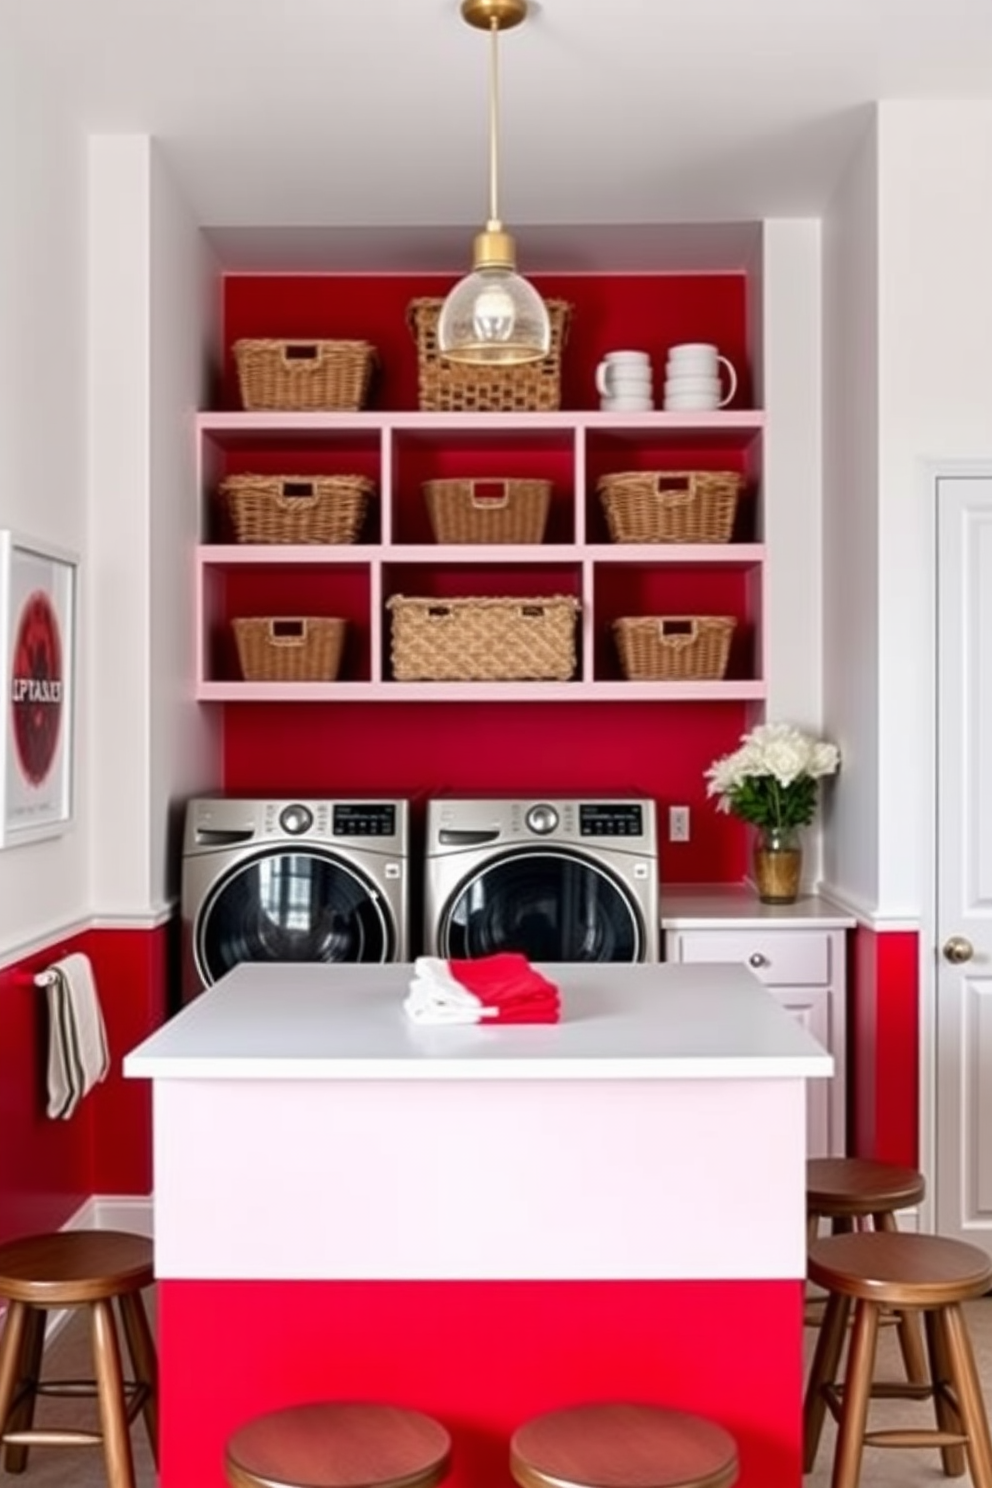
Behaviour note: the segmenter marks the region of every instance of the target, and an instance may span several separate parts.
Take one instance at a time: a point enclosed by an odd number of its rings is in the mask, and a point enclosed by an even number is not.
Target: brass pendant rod
[[[499,23],[495,15],[490,21],[490,107],[489,128],[490,182],[488,231],[500,231],[498,194],[499,150],[499,72],[498,49]]]

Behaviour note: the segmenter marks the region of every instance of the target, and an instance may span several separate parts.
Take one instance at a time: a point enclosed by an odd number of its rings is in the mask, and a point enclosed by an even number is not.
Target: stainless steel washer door
[[[564,849],[528,850],[495,858],[460,885],[444,910],[438,928],[439,954],[449,958],[472,958],[503,951],[520,951],[532,961],[559,962],[638,962],[644,957],[644,938],[638,910],[623,886],[601,865],[587,856]]]
[[[387,962],[395,955],[395,927],[378,891],[356,866],[325,852],[272,850],[240,863],[219,881],[204,904],[195,930],[195,955],[203,982],[210,984],[240,962]]]

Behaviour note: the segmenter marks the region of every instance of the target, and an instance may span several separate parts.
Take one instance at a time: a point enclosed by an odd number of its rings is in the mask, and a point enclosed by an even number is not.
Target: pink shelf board
[[[581,411],[475,414],[441,414],[418,412],[340,412],[336,411],[302,412],[280,410],[272,411],[204,411],[196,417],[197,433],[209,435],[238,434],[254,432],[299,434],[308,432],[397,430],[424,433],[463,433],[473,430],[501,433],[543,430],[588,430],[608,433],[630,431],[640,435],[650,432],[681,434],[727,434],[758,433],[765,427],[765,413],[761,410],[709,411],[697,413],[655,411],[641,414],[631,413],[620,418],[612,412]]]
[[[609,681],[549,682],[369,682],[259,683],[199,681],[196,692],[197,701],[230,703],[243,702],[444,702],[551,701],[564,703],[587,701],[740,701],[763,700],[768,692],[764,681],[729,681],[665,683]]]
[[[197,561],[202,568],[253,565],[341,564],[362,565],[376,558],[386,563],[531,564],[565,563],[574,565],[585,559],[612,564],[701,564],[732,567],[753,567],[765,561],[764,544],[575,544],[490,545],[474,544],[317,544],[313,545],[203,544],[197,550]]]

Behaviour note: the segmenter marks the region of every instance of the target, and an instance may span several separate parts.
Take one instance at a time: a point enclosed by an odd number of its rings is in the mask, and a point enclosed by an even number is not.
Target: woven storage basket
[[[412,598],[396,595],[386,601],[392,617],[392,668],[396,680],[569,680],[576,667],[575,630],[579,601],[568,596],[526,598],[482,597],[447,599]]]
[[[327,476],[241,474],[228,477],[221,482],[220,491],[226,502],[237,543],[346,544],[355,542],[363,524],[368,500],[375,490],[374,482],[363,477],[351,475]]]
[[[744,484],[744,478],[737,472],[681,471],[652,470],[614,473],[601,477],[597,484],[597,490],[603,505],[611,539],[615,542],[719,543],[728,542],[732,533],[737,503]]]
[[[318,340],[238,339],[234,345],[242,402],[244,409],[323,410],[358,410],[364,408],[377,358],[375,347],[366,341]]]
[[[310,617],[257,617],[232,620],[242,673],[245,681],[331,681],[336,679],[340,665],[347,622],[340,618]]]
[[[709,616],[641,616],[616,619],[613,624],[613,631],[624,675],[629,680],[721,680],[726,671],[732,637],[736,622],[733,617]]]
[[[435,539],[441,543],[506,543],[537,544],[542,540],[549,510],[552,486],[551,481],[536,479],[440,479],[423,482],[423,491]]]
[[[561,357],[571,313],[570,303],[559,300],[546,300],[551,327],[551,344],[548,356],[538,362],[506,367],[485,367],[459,364],[442,359],[437,346],[437,327],[443,300],[439,298],[418,298],[410,302],[407,313],[409,325],[417,345],[419,406],[421,410],[435,412],[486,412],[553,411],[559,409],[561,400]]]

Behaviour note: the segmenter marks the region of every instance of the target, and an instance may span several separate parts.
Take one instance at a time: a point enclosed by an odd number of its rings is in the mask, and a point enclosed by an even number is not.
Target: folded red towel
[[[454,959],[447,963],[451,976],[476,997],[486,1007],[498,1009],[498,1017],[486,1021],[503,1022],[557,1022],[560,1015],[559,990],[555,984],[534,969],[522,953],[506,952],[473,959]]]

